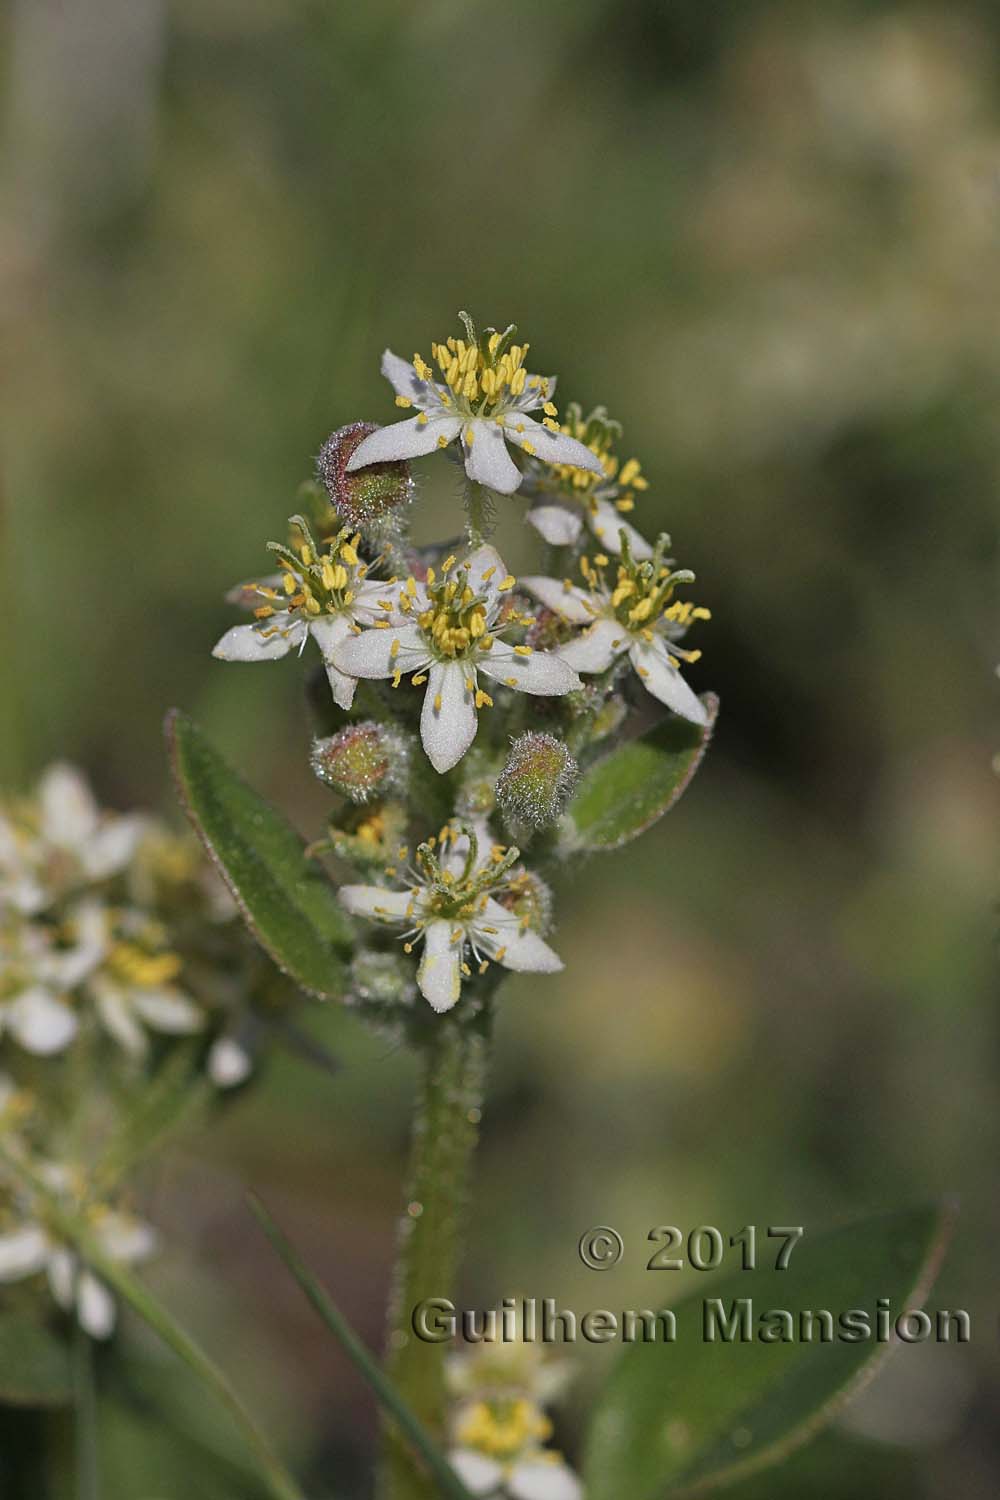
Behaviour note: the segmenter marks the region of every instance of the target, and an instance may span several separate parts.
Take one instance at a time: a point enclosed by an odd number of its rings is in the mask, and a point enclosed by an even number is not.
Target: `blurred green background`
[[[523,1292],[585,1308],[641,1306],[675,1291],[643,1269],[654,1224],[826,1223],[945,1190],[963,1195],[962,1225],[935,1301],[973,1313],[973,1345],[902,1352],[832,1438],[753,1494],[991,1496],[997,1492],[997,1029],[992,948],[995,892],[995,582],[1000,380],[1000,14],[993,5],[667,0],[370,1],[354,6],[295,0],[16,0],[3,19],[6,145],[2,258],[6,366],[0,765],[5,783],[26,784],[55,755],[82,763],[109,804],[170,806],[159,721],[170,703],[192,712],[247,775],[313,833],[325,804],[306,767],[307,730],[296,666],[224,667],[208,651],[233,616],[223,590],[258,570],[326,433],[353,418],[393,418],[377,358],[387,343],[406,356],[453,331],[459,306],[485,322],[515,321],[566,399],[608,403],[652,482],[636,520],[647,533],[667,527],[714,615],[693,680],[723,698],[716,747],[678,811],[627,852],[582,865],[560,892],[557,944],[568,966],[556,979],[511,982],[502,1011],[465,1284],[466,1306]],[[365,1496],[375,1424],[371,1402],[264,1248],[241,1202],[248,1183],[263,1192],[371,1342],[380,1340],[413,1079],[407,1059],[330,1008],[312,1025],[348,1064],[335,1080],[283,1059],[205,1137],[190,1141],[152,1179],[152,1211],[173,1240],[152,1279],[249,1391],[318,1491]],[[123,1417],[111,1441],[123,1498],[220,1495],[169,1429],[153,1457]],[[449,466],[420,463],[419,538],[458,529]],[[577,1236],[597,1222],[617,1225],[628,1247],[623,1266],[599,1278],[577,1262]],[[580,1346],[578,1386],[558,1432],[572,1456],[587,1401],[614,1351]],[[517,501],[505,506],[497,537],[514,565],[536,556]],[[201,1431],[204,1404],[179,1395],[179,1426]]]

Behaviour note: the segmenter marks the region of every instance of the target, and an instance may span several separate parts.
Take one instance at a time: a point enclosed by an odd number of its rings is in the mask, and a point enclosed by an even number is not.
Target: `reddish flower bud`
[[[349,724],[332,736],[314,740],[311,752],[311,766],[316,776],[339,793],[356,803],[363,804],[375,799],[400,794],[405,790],[410,758],[409,737],[393,726],[364,721]]]
[[[365,530],[379,526],[405,507],[412,498],[414,487],[408,463],[404,460],[373,464],[351,473],[346,473],[346,465],[361,441],[377,429],[377,424],[359,421],[335,431],[324,444],[317,458],[317,474],[339,516],[350,526]]]

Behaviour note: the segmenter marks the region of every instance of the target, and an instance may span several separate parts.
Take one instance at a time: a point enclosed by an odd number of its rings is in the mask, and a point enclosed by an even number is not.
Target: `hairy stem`
[[[428,1298],[453,1299],[464,1239],[472,1160],[477,1141],[488,1048],[488,1009],[472,1023],[450,1017],[435,1024],[423,1042],[420,1084],[415,1109],[407,1202],[401,1225],[399,1251],[389,1324],[388,1374],[403,1399],[435,1439],[443,1439],[447,1398],[444,1381],[445,1345],[421,1340],[413,1331],[413,1310]],[[393,1422],[386,1423],[378,1493],[381,1500],[436,1500],[438,1492],[431,1478],[416,1463]]]
[[[467,489],[467,531],[470,550],[475,550],[483,545],[492,529],[493,507],[488,490],[478,482],[469,481]]]

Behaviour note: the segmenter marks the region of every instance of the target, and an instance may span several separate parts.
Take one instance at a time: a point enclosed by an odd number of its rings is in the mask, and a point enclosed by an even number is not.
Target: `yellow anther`
[[[513,647],[514,654],[524,657],[528,657],[532,655],[532,648],[526,645],[517,645]]]
[[[297,587],[297,582],[293,574],[287,572],[283,575],[282,582],[282,586],[286,595],[292,596],[296,591]]]
[[[442,702],[441,693],[436,693],[434,700],[434,711],[440,713],[442,706]]]
[[[492,708],[494,704],[493,700],[488,693],[481,689],[477,689],[475,696],[475,705],[477,709],[488,707]]]
[[[257,607],[253,612],[256,618],[261,619],[272,616],[274,612],[273,608],[269,605]]]
[[[557,416],[557,409],[551,401],[545,403],[542,409],[545,414],[550,417],[553,418]]]
[[[427,682],[427,673],[416,673],[411,680],[413,686],[420,686]]]
[[[426,426],[429,420],[427,413],[422,411],[419,414],[416,420],[419,427],[423,427]]]
[[[498,586],[498,592],[508,592],[514,588],[516,584],[516,580],[515,576],[508,573]]]
[[[523,450],[530,456],[533,456],[536,450],[533,444],[525,440],[522,445]]]
[[[395,398],[395,406],[405,409],[412,407],[412,401],[410,398],[403,395],[397,395]]]

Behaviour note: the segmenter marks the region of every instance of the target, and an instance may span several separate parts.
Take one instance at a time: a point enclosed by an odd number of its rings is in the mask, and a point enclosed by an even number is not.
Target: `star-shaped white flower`
[[[621,546],[620,535],[624,530],[633,558],[641,561],[653,555],[650,544],[624,517],[634,509],[634,492],[649,488],[638,461],[631,457],[622,465],[614,450],[622,431],[621,424],[610,418],[605,408],[599,406],[585,418],[578,403],[569,403],[561,429],[587,446],[598,462],[600,473],[577,467],[556,466],[549,469],[530,461],[522,490],[534,500],[526,518],[551,546],[575,545],[585,524],[607,552],[618,555]]]
[[[282,573],[256,583],[239,585],[229,596],[232,601],[254,608],[255,624],[231,627],[215,645],[212,655],[224,661],[264,661],[282,658],[294,649],[301,652],[311,635],[319,646],[335,703],[346,710],[352,706],[357,684],[356,675],[348,675],[334,664],[334,653],[353,628],[392,616],[387,596],[388,585],[368,578],[369,568],[358,556],[359,537],[343,530],[323,548],[317,546],[303,517],[290,518],[303,537],[296,550],[272,543]]]
[[[556,379],[527,373],[523,363],[529,347],[512,343],[513,326],[502,334],[488,328],[480,340],[465,314],[466,337],[431,346],[443,379],[436,381],[432,368],[417,354],[412,364],[385,349],[380,369],[395,389],[397,406],[416,409],[417,415],[378,430],[362,441],[347,463],[347,472],[378,462],[422,456],[460,440],[466,472],[472,481],[504,495],[516,492],[522,481],[522,472],[508,453],[508,443],[547,463],[577,466],[602,474],[601,464],[584,444],[560,431],[552,401]],[[544,413],[541,422],[528,415],[538,409]]]
[[[649,560],[638,562],[633,559],[626,539],[614,584],[604,578],[609,559],[600,553],[592,564],[585,556],[580,563],[586,587],[577,587],[569,581],[534,576],[521,579],[522,588],[570,624],[587,627],[577,636],[559,649],[559,655],[578,672],[593,674],[606,672],[616,660],[626,655],[646,691],[676,713],[698,725],[707,723],[707,709],[681,676],[677,660],[697,661],[701,653],[686,650],[678,644],[693,621],[708,617],[709,612],[673,597],[675,584],[693,580],[689,572],[673,572],[663,559],[667,538],[661,537]]]
[[[124,933],[108,944],[105,960],[88,984],[100,1021],[112,1038],[135,1059],[142,1060],[149,1052],[148,1029],[164,1035],[177,1036],[195,1034],[204,1027],[205,1019],[199,1006],[175,981],[182,965],[180,957],[171,951],[151,949],[142,942],[142,914],[125,914]],[[135,941],[127,933],[129,916],[135,917]]]
[[[446,559],[438,574],[431,568],[424,582],[409,577],[399,592],[395,613],[386,613],[373,629],[354,633],[333,652],[336,667],[350,677],[390,679],[398,686],[403,676],[413,674],[414,685],[426,687],[421,720],[421,739],[434,768],[443,773],[455,765],[467,751],[478,731],[477,709],[492,706],[491,696],[479,685],[480,674],[519,691],[542,696],[561,696],[583,685],[575,671],[558,655],[504,642],[499,633],[521,620],[514,613],[507,622],[500,619],[506,596],[516,584],[494,548],[481,547],[465,560]]]
[[[0,1284],[17,1281],[44,1272],[47,1276],[52,1295],[62,1309],[74,1312],[82,1328],[94,1339],[106,1339],[112,1334],[116,1320],[115,1300],[103,1281],[82,1265],[74,1251],[42,1223],[29,1218],[15,1228],[0,1235]],[[106,1256],[126,1265],[147,1259],[156,1250],[156,1234],[149,1225],[131,1215],[103,1207],[89,1212],[91,1230]],[[70,1193],[73,1174],[49,1162],[41,1171],[52,1191]]]
[[[466,833],[448,830],[443,837],[437,854],[429,844],[419,846],[409,886],[402,890],[373,885],[348,885],[340,888],[339,900],[351,914],[403,928],[407,953],[420,941],[424,943],[418,974],[419,990],[436,1012],[448,1011],[459,1001],[463,979],[484,972],[491,960],[514,972],[556,973],[564,967],[560,958],[525,920],[502,903],[510,873],[520,851],[482,843],[473,831]]]

